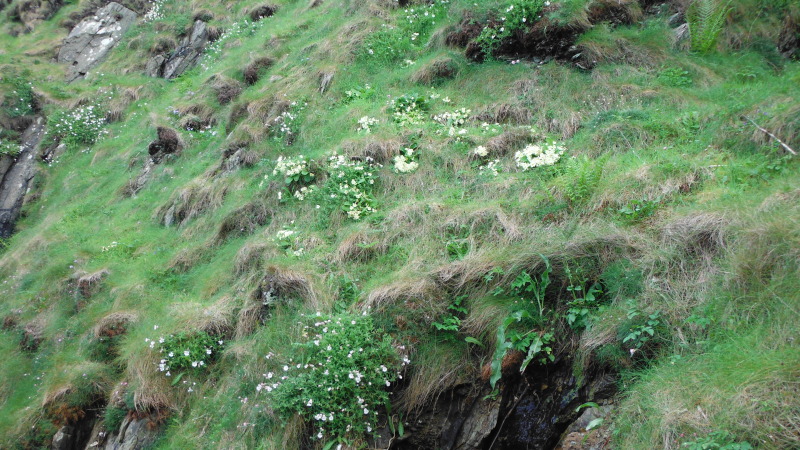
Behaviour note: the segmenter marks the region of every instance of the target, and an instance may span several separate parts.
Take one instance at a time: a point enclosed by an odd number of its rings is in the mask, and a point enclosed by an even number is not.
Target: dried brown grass
[[[158,221],[166,226],[175,225],[179,227],[198,216],[221,206],[228,191],[228,184],[205,180],[195,180],[186,187],[173,196],[170,200],[155,211],[154,216]]]
[[[351,263],[365,263],[377,256],[385,253],[389,247],[382,239],[376,239],[376,236],[371,236],[367,233],[360,231],[351,234],[341,242],[336,252],[336,260],[340,263],[350,262]]]
[[[108,314],[99,320],[93,329],[93,333],[95,338],[116,336],[125,332],[129,324],[136,323],[139,318],[138,313],[133,311],[118,311]]]

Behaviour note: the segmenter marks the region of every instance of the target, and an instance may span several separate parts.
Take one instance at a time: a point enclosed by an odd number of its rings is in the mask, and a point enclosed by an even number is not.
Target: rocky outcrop
[[[101,445],[99,440],[95,441],[90,440],[87,450],[90,448],[96,448],[106,450],[136,450],[150,447],[158,437],[159,429],[158,423],[149,417],[137,418],[137,414],[129,414],[122,423],[119,431],[111,433],[104,439]],[[90,446],[97,441],[97,444],[93,447]]]
[[[21,31],[28,32],[32,31],[39,23],[49,19],[56,14],[63,4],[62,0],[23,0],[15,3],[9,13],[9,17],[13,20],[22,23],[23,27]]]
[[[591,431],[586,429],[594,419],[607,417],[609,409],[604,407],[576,410],[578,406],[588,401],[602,401],[613,394],[615,377],[597,368],[576,378],[576,364],[570,357],[562,356],[546,366],[533,366],[520,375],[515,366],[501,380],[498,391],[492,392],[487,383],[481,380],[456,386],[440,395],[406,422],[404,435],[395,438],[392,449],[438,448],[443,450],[514,449],[554,448],[560,441],[564,446],[568,435],[570,443],[581,432]],[[604,443],[606,434],[593,433],[602,437]]]
[[[69,64],[66,74],[66,80],[71,81],[84,76],[90,69],[98,64],[107,56],[109,52],[119,41],[123,35],[136,19],[136,13],[113,1],[97,11],[94,16],[86,18],[73,28],[59,51],[57,59],[59,63]]]
[[[0,238],[5,238],[11,235],[14,230],[15,223],[19,217],[25,196],[36,173],[37,167],[37,154],[39,144],[44,134],[45,126],[44,118],[38,116],[25,131],[21,139],[21,151],[15,156],[4,155],[0,157]]]
[[[188,36],[184,38],[180,45],[169,55],[161,54],[154,56],[147,64],[145,71],[146,75],[154,77],[162,77],[167,79],[171,79],[177,77],[197,63],[201,56],[205,47],[209,40],[209,35],[206,23],[200,20],[196,20]]]

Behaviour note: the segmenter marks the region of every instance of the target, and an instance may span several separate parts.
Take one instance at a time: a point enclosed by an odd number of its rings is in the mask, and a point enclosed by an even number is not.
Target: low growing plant
[[[342,211],[349,219],[358,220],[376,211],[375,206],[377,202],[373,194],[374,185],[377,179],[377,171],[381,165],[371,163],[371,160],[366,162],[351,160],[342,155],[334,154],[328,159],[328,177],[326,183],[316,190],[312,197],[320,207],[325,218],[335,211]]]
[[[488,58],[492,58],[499,47],[512,37],[516,33],[529,27],[537,20],[544,5],[544,0],[511,0],[507,5],[499,14],[499,19],[497,24],[484,27],[480,35],[476,38],[476,42],[480,47],[484,54]]]
[[[391,337],[374,328],[371,316],[346,313],[329,316],[318,313],[305,318],[302,330],[303,340],[294,344],[293,356],[282,362],[278,370],[264,374],[264,381],[255,388],[269,395],[277,412],[286,419],[297,413],[312,427],[312,439],[339,442],[360,439],[364,433],[376,433],[379,411],[389,407],[389,394],[386,389],[401,375],[400,369],[411,361],[401,354],[404,348],[394,346]]]
[[[173,385],[177,383],[185,374],[203,374],[217,358],[224,344],[223,340],[202,331],[195,332],[182,332],[155,339],[144,339],[152,349],[158,348],[161,358],[157,369],[169,378],[175,375]]]
[[[467,297],[466,295],[461,295],[455,297],[447,309],[448,312],[441,316],[440,321],[436,321],[432,324],[435,329],[443,333],[444,339],[454,341],[460,329],[462,318],[468,314],[468,310],[462,304]]]
[[[106,125],[105,110],[98,104],[90,104],[69,110],[63,109],[56,111],[50,118],[48,122],[48,135],[51,140],[59,140],[70,147],[75,147],[84,145],[89,146],[95,143],[100,137],[106,133],[104,129]]]

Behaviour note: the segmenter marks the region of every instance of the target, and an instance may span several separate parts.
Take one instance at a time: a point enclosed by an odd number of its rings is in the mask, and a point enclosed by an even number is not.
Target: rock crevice
[[[20,215],[25,196],[36,173],[37,167],[37,151],[45,130],[45,122],[43,117],[37,117],[22,135],[20,153],[15,156],[4,155],[0,157],[0,238],[6,238],[13,233],[15,224]]]

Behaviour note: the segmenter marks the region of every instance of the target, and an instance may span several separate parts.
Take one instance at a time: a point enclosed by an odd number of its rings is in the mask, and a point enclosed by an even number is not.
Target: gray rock
[[[136,14],[118,3],[112,2],[97,11],[94,16],[86,18],[74,27],[64,42],[58,54],[57,62],[69,64],[65,78],[68,82],[84,76],[90,69],[98,64],[107,56],[109,52],[119,41],[123,35],[136,19]]]
[[[684,23],[673,30],[673,37],[675,45],[677,45],[681,43],[685,40],[689,38],[689,31],[688,24]]]
[[[195,21],[190,33],[181,43],[176,50],[167,56],[162,55],[158,55],[152,58],[147,64],[145,72],[148,76],[159,77],[169,79],[178,77],[184,72],[195,65],[201,57],[209,38],[206,23],[201,20]]]
[[[105,450],[136,450],[146,448],[154,443],[158,435],[159,431],[158,427],[148,418],[137,419],[129,416],[122,423],[119,431],[109,434],[103,447],[95,447]]]
[[[320,85],[319,92],[324,93],[327,91],[331,84],[335,74],[332,70],[331,72],[324,72],[320,74]]]
[[[677,27],[682,24],[685,23],[685,18],[684,14],[680,13],[676,13],[669,17],[668,21],[668,25],[673,28]]]
[[[21,141],[21,152],[15,156],[0,156],[0,238],[5,238],[11,235],[14,229],[14,224],[19,217],[25,196],[37,170],[37,155],[39,143],[44,135],[45,123],[43,117],[37,117],[23,134]]]
[[[57,432],[54,436],[52,441],[51,448],[53,450],[70,450],[74,445],[73,427],[67,426],[62,426]]]
[[[477,400],[463,423],[459,434],[453,449],[458,450],[468,450],[481,448],[481,444],[489,435],[493,431],[497,424],[500,407],[500,399],[491,400],[484,398]]]

